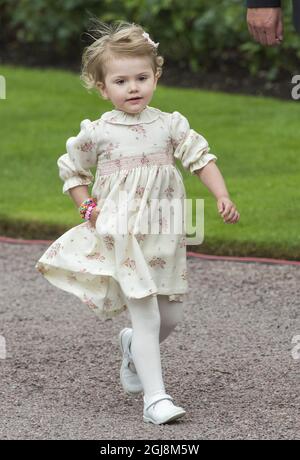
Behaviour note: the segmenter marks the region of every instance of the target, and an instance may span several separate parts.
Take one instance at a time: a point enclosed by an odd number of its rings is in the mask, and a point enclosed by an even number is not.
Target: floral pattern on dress
[[[172,139],[172,143],[174,148],[176,149],[182,142],[186,137],[187,134],[186,131],[181,131],[178,133],[178,137],[175,138],[177,139]]]
[[[154,257],[147,263],[153,268],[157,268],[155,267],[161,268],[165,268],[166,261],[160,257]]]
[[[165,195],[166,193],[167,198],[171,199],[173,198],[174,188],[170,186],[168,186],[167,189],[164,190]]]
[[[133,270],[137,269],[136,268],[136,264],[135,260],[131,259],[128,257],[123,263],[122,265],[124,265]]]
[[[105,159],[110,160],[113,152],[120,146],[120,144],[119,142],[115,143],[110,142],[104,151],[100,151],[101,157],[102,155]]]
[[[60,242],[56,242],[51,245],[49,250],[46,254],[46,257],[49,259],[56,257],[58,253],[63,247]]]
[[[145,190],[145,187],[143,187],[139,185],[138,185],[135,193],[135,197],[137,197],[142,198]]]
[[[142,166],[147,165],[150,163],[150,160],[144,152],[142,155],[142,158],[140,159],[140,163]]]
[[[133,125],[129,126],[129,129],[137,133],[142,135],[142,136],[146,138],[147,137],[146,135],[146,131],[142,124],[138,125]],[[138,139],[138,138],[139,137],[135,138]]]
[[[105,235],[103,238],[105,245],[108,250],[112,250],[114,248],[114,244],[115,244],[113,236],[109,235]]]
[[[44,275],[48,272],[49,272],[50,269],[43,264],[39,262],[38,262],[35,267],[36,267],[39,272],[43,275]]]
[[[184,270],[183,271],[181,276],[183,280],[187,280],[187,277],[188,273],[186,269]]]
[[[159,219],[159,223],[160,225],[161,231],[166,232],[169,230],[169,224],[168,220],[164,217],[162,217]]]
[[[97,308],[97,306],[93,301],[91,297],[90,298],[85,294],[84,293],[83,299],[83,303],[85,303],[89,308],[93,309],[93,310]]]
[[[86,258],[90,260],[97,260],[101,262],[102,262],[107,259],[106,258],[105,256],[101,255],[102,254],[98,251],[99,252],[94,252],[96,253],[86,255]]]
[[[78,149],[82,152],[86,153],[91,152],[94,148],[96,144],[94,142],[90,141],[79,145]]]
[[[170,137],[172,136],[168,136],[167,141],[166,139],[165,146],[166,152],[172,152],[174,143],[173,142],[172,138]]]
[[[143,234],[139,232],[139,234],[138,232],[135,236],[138,242],[141,243],[139,242],[144,241],[147,235],[148,234]]]

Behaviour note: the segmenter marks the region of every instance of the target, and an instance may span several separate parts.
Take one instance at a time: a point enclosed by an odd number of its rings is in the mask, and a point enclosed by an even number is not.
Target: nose
[[[135,81],[131,81],[129,84],[129,91],[130,93],[138,91],[137,90],[137,85]]]

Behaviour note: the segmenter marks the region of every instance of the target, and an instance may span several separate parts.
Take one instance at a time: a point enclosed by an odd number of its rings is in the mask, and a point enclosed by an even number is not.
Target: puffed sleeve
[[[192,174],[196,176],[196,171],[204,167],[210,160],[216,161],[217,157],[213,154],[209,153],[210,149],[205,138],[190,128],[188,120],[178,112],[173,112],[171,115],[171,137],[175,158],[180,160],[184,168]]]
[[[67,152],[58,158],[57,163],[59,171],[59,177],[64,181],[63,190],[63,194],[69,194],[69,189],[80,185],[88,185],[93,182],[94,178],[89,168],[97,164],[97,144],[94,123],[87,119],[81,122],[79,134],[75,137],[70,137],[66,143],[66,150]]]

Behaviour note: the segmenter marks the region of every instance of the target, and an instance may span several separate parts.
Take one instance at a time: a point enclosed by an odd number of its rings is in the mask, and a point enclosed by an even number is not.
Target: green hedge
[[[246,22],[245,2],[241,0],[221,0],[212,2],[208,0],[190,0],[186,2],[179,0],[63,0],[0,0],[1,34],[0,39],[4,48],[8,50],[27,45],[26,52],[30,54],[30,50],[36,54],[48,51],[59,57],[78,55],[85,44],[81,34],[88,28],[88,19],[91,15],[96,16],[105,21],[111,21],[121,19],[142,24],[155,40],[160,42],[162,53],[168,61],[199,71],[205,71],[217,67],[222,72],[224,66],[235,65],[248,69],[251,75],[256,75],[263,70],[265,77],[271,81],[275,79],[281,69],[293,73],[299,73],[297,66],[300,55],[300,36],[296,35],[291,20],[291,1],[284,2],[285,18],[285,39],[281,47],[271,48],[262,47],[250,38]]]

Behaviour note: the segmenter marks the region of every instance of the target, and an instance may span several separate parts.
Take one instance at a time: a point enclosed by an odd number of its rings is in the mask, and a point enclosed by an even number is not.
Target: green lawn
[[[197,178],[183,170],[181,163],[177,164],[184,176],[188,197],[205,198],[205,240],[203,244],[188,249],[218,254],[267,256],[300,259],[300,161],[299,157],[300,143],[300,104],[293,101],[280,101],[275,99],[159,86],[150,105],[168,112],[179,111],[189,119],[191,127],[199,132],[208,140],[212,152],[218,156],[218,165],[224,176],[233,200],[237,205],[241,215],[241,221],[235,225],[224,224],[217,212],[215,200]],[[103,112],[112,109],[110,103],[103,101],[95,94],[89,94],[80,84],[79,76],[68,72],[52,70],[37,70],[0,66],[0,74],[6,78],[6,100],[0,100],[1,134],[0,142],[1,172],[0,233],[12,236],[54,239],[67,229],[82,222],[74,204],[68,196],[62,194],[62,181],[58,178],[57,158],[65,152],[65,144],[68,137],[78,134],[80,121],[86,118],[93,120],[99,118]]]

